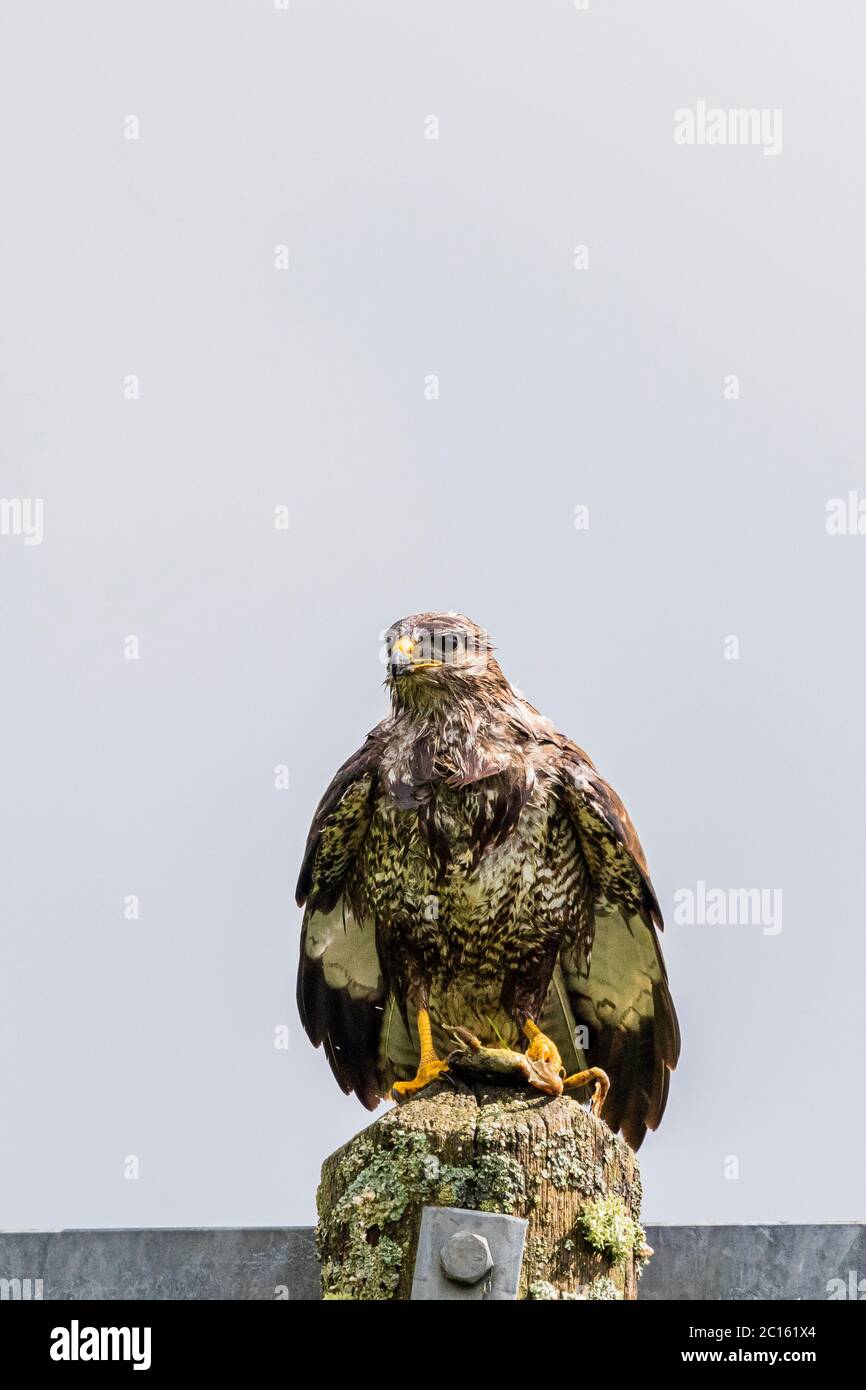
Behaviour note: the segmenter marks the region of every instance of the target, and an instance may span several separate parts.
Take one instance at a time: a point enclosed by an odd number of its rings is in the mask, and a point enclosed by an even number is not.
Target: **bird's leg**
[[[527,1017],[524,1021],[523,1028],[525,1035],[529,1040],[529,1046],[526,1050],[526,1056],[533,1061],[543,1063],[549,1066],[556,1075],[562,1077],[565,1073],[560,1054],[554,1042],[541,1031],[533,1020]]]
[[[597,1067],[592,1067],[566,1077],[563,1081],[563,1089],[572,1089],[586,1085],[594,1080],[596,1084],[591,1101],[591,1112],[599,1118],[610,1087],[610,1083],[607,1073]]]
[[[416,1076],[412,1081],[395,1081],[391,1093],[401,1097],[414,1094],[428,1085],[448,1070],[448,1062],[438,1059],[433,1043],[430,1016],[426,1004],[417,1011],[417,1024],[420,1049],[420,1057]]]
[[[524,1055],[529,1072],[528,1078],[531,1084],[551,1095],[558,1096],[562,1091],[562,1081],[565,1071],[559,1052],[554,1042],[541,1031],[532,1019],[527,1016],[523,1021],[523,1030],[529,1041],[529,1045]]]
[[[524,1031],[530,1042],[526,1052],[528,1058],[550,1070],[557,1078],[561,1078],[561,1090],[576,1089],[595,1081],[596,1085],[591,1101],[591,1109],[594,1116],[599,1117],[610,1087],[610,1082],[606,1073],[600,1068],[594,1066],[566,1077],[559,1052],[555,1044],[538,1027],[531,1018],[524,1020]]]

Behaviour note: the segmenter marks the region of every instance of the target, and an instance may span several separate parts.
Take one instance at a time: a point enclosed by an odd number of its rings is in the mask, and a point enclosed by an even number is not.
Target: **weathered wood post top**
[[[410,1298],[422,1211],[425,1206],[464,1208],[525,1218],[528,1224],[517,1298],[525,1299],[634,1299],[641,1263],[650,1255],[639,1223],[641,1190],[637,1160],[628,1145],[568,1094],[555,1097],[534,1091],[478,1084],[458,1088],[441,1081],[383,1115],[324,1162],[318,1196],[318,1245],[325,1299],[398,1300]]]

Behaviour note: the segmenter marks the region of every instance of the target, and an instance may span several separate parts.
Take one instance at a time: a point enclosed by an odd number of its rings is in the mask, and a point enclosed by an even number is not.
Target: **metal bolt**
[[[490,1273],[494,1266],[494,1262],[488,1242],[484,1237],[472,1232],[458,1231],[451,1235],[442,1247],[440,1253],[440,1260],[446,1277],[454,1282],[473,1286]]]

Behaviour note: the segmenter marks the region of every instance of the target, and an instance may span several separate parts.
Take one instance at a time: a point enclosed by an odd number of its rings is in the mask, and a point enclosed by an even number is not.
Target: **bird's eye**
[[[444,633],[441,638],[441,648],[444,655],[452,657],[461,651],[463,647],[463,641],[459,634],[451,633]]]

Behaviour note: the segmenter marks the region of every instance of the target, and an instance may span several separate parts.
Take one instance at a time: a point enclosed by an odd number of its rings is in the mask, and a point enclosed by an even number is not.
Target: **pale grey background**
[[[2,536],[2,968],[0,1010],[0,1226],[287,1223],[310,1221],[319,1160],[366,1121],[301,1035],[293,1000],[298,919],[291,893],[310,814],[331,773],[384,711],[377,634],[394,617],[421,608],[460,607],[491,628],[508,674],[592,755],[624,796],[642,835],[669,922],[665,946],[685,1040],[665,1122],[641,1152],[649,1221],[814,1221],[863,1217],[863,671],[863,538],[826,535],[825,502],[866,484],[864,396],[864,6],[779,0],[555,3],[290,3],[20,3],[4,5],[1,72],[2,495],[45,498],[43,546]],[[674,146],[673,110],[698,102],[784,108],[784,153]],[[784,931],[674,925],[672,893],[702,878],[714,886],[783,888]],[[741,400],[723,400],[723,376],[740,374]],[[591,506],[591,531],[573,530],[575,504]],[[288,535],[272,527],[277,503],[292,508]],[[127,893],[141,895],[141,921],[123,919]],[[441,376],[440,401],[423,399],[425,374]],[[290,271],[272,268],[276,244],[291,246]],[[572,268],[574,244],[590,246],[590,270]],[[740,636],[741,660],[723,660],[725,635]],[[123,399],[126,374],[140,375],[141,400]],[[141,638],[141,661],[122,659],[129,633]],[[273,1048],[275,1026],[290,1025],[290,1051]],[[122,138],[127,114],[142,122],[139,142]],[[442,123],[437,144],[422,138],[429,113]],[[278,763],[290,766],[290,791],[273,788]],[[128,1154],[141,1160],[139,1181],[123,1178]],[[740,1180],[724,1179],[727,1155],[739,1156]]]

